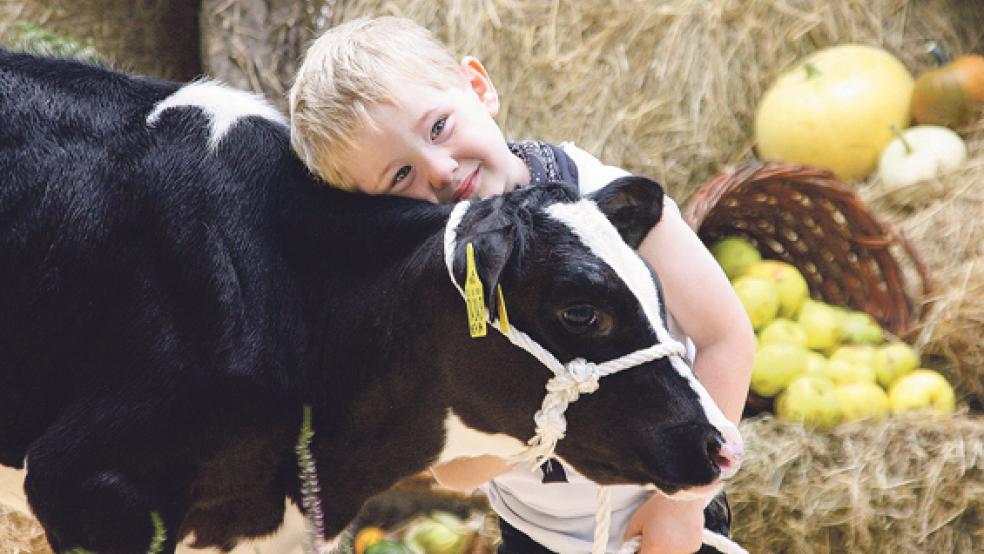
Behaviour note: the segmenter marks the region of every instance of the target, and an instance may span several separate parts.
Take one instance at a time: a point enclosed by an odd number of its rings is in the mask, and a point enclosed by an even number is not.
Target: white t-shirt
[[[599,486],[567,465],[563,465],[568,481],[543,483],[543,472],[538,468],[531,470],[529,466],[519,465],[480,487],[487,496],[492,507],[502,519],[548,549],[563,554],[589,554],[592,547]],[[611,514],[608,551],[616,551],[621,544],[624,533],[632,514],[653,493],[635,485],[610,486]],[[582,195],[596,191],[615,179],[630,174],[620,168],[603,164],[598,159],[568,141],[559,146],[577,165],[579,189]],[[673,336],[687,345],[689,360],[694,360],[694,346],[690,339],[682,335],[671,314],[668,315],[669,330]],[[664,196],[664,208],[671,210],[679,217],[679,208],[669,196]]]

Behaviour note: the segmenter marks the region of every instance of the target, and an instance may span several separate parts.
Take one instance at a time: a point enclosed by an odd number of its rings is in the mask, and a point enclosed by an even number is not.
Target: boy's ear
[[[472,56],[467,56],[462,59],[460,66],[462,72],[472,91],[474,91],[491,116],[496,117],[500,107],[498,94],[486,70],[481,62],[476,58]]]
[[[466,277],[467,257],[466,252],[469,241],[473,246],[477,272],[482,284],[486,304],[492,321],[496,320],[498,306],[497,299],[497,288],[500,283],[503,273],[515,249],[518,237],[517,223],[506,211],[500,208],[501,198],[491,200],[493,205],[475,217],[464,217],[457,229],[457,240],[455,249],[453,266],[455,278],[460,286],[464,288]]]
[[[640,176],[626,176],[615,180],[589,196],[608,218],[627,244],[636,249],[646,235],[661,219],[664,193],[662,186],[656,181]]]

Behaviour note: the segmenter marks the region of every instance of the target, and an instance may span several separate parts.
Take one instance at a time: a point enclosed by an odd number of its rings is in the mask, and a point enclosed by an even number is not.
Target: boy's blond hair
[[[308,49],[290,92],[291,145],[312,172],[334,186],[350,190],[356,185],[341,168],[341,160],[351,152],[353,136],[360,129],[374,126],[368,110],[377,103],[394,103],[401,84],[408,80],[445,89],[466,83],[454,55],[426,29],[408,19],[393,17],[355,19],[332,28],[319,37]]]

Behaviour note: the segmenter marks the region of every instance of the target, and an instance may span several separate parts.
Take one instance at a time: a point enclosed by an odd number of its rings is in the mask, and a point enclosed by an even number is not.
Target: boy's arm
[[[725,415],[736,425],[739,421],[748,391],[755,348],[755,337],[748,318],[725,274],[704,245],[683,219],[675,205],[667,203],[664,207],[662,219],[647,235],[639,247],[639,254],[652,265],[662,284],[667,309],[673,316],[683,332],[694,342],[697,354],[694,363],[694,372]]]
[[[727,278],[707,249],[685,222],[674,205],[666,205],[660,222],[649,233],[640,245],[639,252],[654,268],[662,283],[667,309],[673,315],[681,329],[695,343],[697,355],[694,364],[694,371],[727,418],[737,424],[740,418],[748,390],[755,347],[754,335],[750,323]],[[656,493],[634,513],[626,530],[626,538],[642,534],[641,554],[689,553],[696,551],[700,544],[700,534],[704,524],[704,500],[676,502]]]
[[[755,346],[754,335],[747,317],[727,278],[704,245],[682,218],[675,203],[668,199],[664,202],[663,219],[647,234],[638,251],[654,268],[662,283],[668,309],[684,332],[695,344],[698,353],[694,369],[703,384],[727,417],[737,425],[747,394]],[[570,141],[560,145],[564,152],[574,160],[579,172],[579,187],[582,195],[595,191],[614,179],[630,174],[623,169],[605,164]]]
[[[511,466],[505,459],[491,455],[484,455],[480,456],[457,458],[453,460],[430,467],[430,470],[438,484],[446,488],[460,492],[469,492],[488,481],[509,470]]]

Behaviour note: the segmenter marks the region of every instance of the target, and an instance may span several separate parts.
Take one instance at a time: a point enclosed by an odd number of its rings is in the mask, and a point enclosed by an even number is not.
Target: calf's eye
[[[574,332],[583,332],[595,326],[598,321],[598,312],[593,306],[587,305],[579,305],[564,309],[560,313],[560,318],[564,325],[570,330]]]

